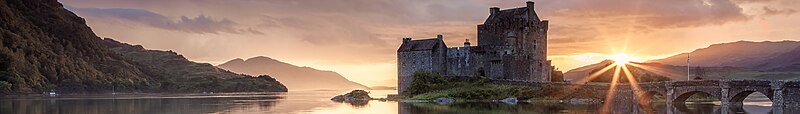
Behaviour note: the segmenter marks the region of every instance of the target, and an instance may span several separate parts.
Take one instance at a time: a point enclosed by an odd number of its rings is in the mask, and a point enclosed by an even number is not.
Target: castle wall
[[[547,31],[549,22],[540,20],[536,14],[533,7],[533,2],[527,2],[527,6],[522,8],[507,9],[502,11],[497,8],[490,8],[491,14],[483,24],[477,26],[478,36],[478,44],[473,48],[469,46],[469,42],[465,42],[465,46],[461,47],[447,48],[443,41],[442,35],[437,35],[436,41],[436,45],[425,44],[422,46],[435,46],[433,47],[423,47],[428,49],[426,50],[407,51],[408,48],[414,48],[415,45],[404,45],[412,39],[404,39],[404,44],[398,52],[398,87],[400,94],[404,94],[405,88],[409,87],[414,72],[419,71],[427,71],[449,76],[480,76],[495,79],[541,82],[546,82],[550,81],[552,70],[551,63],[547,59]]]
[[[432,54],[433,55],[432,51],[425,50],[427,51],[416,51],[402,52],[398,52],[397,58],[398,66],[398,93],[403,94],[408,86],[410,86],[413,74],[417,71],[433,71],[434,69]]]
[[[447,49],[446,45],[442,42],[442,44],[440,45],[435,46],[434,49],[431,50],[431,54],[432,70],[429,71],[435,73],[442,75],[445,75],[448,71],[449,66],[447,63]]]
[[[505,72],[503,72],[505,68],[503,67],[504,63],[503,64],[504,58],[502,57],[506,56],[504,51],[504,47],[494,47],[488,46],[484,47],[478,46],[482,48],[478,50],[472,50],[473,55],[475,56],[476,67],[476,76],[481,76],[493,79],[505,79]]]
[[[448,67],[446,75],[453,76],[473,76],[477,75],[475,71],[476,66],[475,57],[470,51],[469,48],[459,47],[454,47],[452,48],[448,48],[447,53],[447,65]]]
[[[540,81],[542,82],[549,81],[550,73],[550,65],[546,58],[547,28],[548,21],[538,21],[522,18],[502,18],[494,17],[500,22],[492,23],[487,23],[478,26],[479,46],[485,48],[487,53],[483,56],[488,59],[479,61],[488,61],[484,65],[490,78],[499,79],[526,80],[531,81]]]

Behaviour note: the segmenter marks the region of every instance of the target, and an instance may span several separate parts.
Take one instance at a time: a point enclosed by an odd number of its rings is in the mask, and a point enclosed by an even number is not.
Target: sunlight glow
[[[619,77],[621,70],[621,65],[613,65],[615,66],[615,70],[613,75],[609,89],[607,92],[607,93],[603,107],[601,110],[602,113],[607,113],[610,111],[610,107],[613,105],[614,101],[613,99],[616,93],[616,89],[618,82]]]
[[[638,100],[641,97],[639,92],[642,92],[638,81],[634,75],[628,67],[629,64],[633,64],[632,61],[637,61],[640,59],[635,57],[624,54],[616,54],[608,57],[608,58],[616,62],[612,65],[609,65],[605,68],[589,76],[589,78],[593,78],[600,74],[609,70],[613,66],[614,70],[612,80],[611,80],[609,89],[607,92],[606,97],[604,101],[608,101],[604,105],[600,112],[606,112],[610,111],[611,104],[613,106],[614,97],[616,93],[617,86],[620,82],[619,83],[619,79],[624,77],[620,75],[624,75],[628,82],[627,84],[631,86],[635,93],[634,93]],[[641,100],[638,104],[644,104]]]
[[[614,64],[621,65],[626,64],[630,62],[637,61],[641,60],[640,59],[636,57],[630,56],[627,54],[621,53],[623,54],[617,54],[609,56],[608,59],[612,60],[616,63]]]

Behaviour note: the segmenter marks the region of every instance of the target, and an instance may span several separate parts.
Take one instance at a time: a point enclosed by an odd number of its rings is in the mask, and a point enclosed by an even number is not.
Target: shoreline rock
[[[330,99],[333,101],[338,102],[362,102],[371,100],[373,99],[369,96],[369,92],[362,90],[354,90],[350,92],[343,95],[338,95]]]

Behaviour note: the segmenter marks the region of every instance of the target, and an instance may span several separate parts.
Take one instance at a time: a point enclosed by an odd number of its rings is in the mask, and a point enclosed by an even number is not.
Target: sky
[[[509,8],[524,7],[527,0],[168,0],[60,0],[67,9],[86,19],[87,23],[98,36],[115,39],[122,42],[141,45],[148,49],[176,51],[192,61],[209,63],[217,65],[236,58],[245,59],[258,56],[265,56],[296,65],[337,72],[350,80],[369,86],[394,86],[397,80],[396,51],[403,37],[422,38],[432,38],[441,33],[448,46],[461,46],[464,40],[477,41],[476,26],[485,20],[491,7]],[[767,41],[800,40],[800,14],[800,1],[796,0],[535,0],[538,17],[551,21],[548,33],[548,57],[558,69],[564,71],[601,61],[613,55],[626,54],[640,61],[662,58],[719,43],[742,41]]]

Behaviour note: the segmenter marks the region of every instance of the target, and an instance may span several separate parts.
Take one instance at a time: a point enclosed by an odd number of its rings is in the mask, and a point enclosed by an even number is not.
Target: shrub
[[[0,81],[0,91],[5,91],[3,92],[8,91],[10,91],[12,86],[13,85],[5,81]]]
[[[409,86],[408,93],[410,95],[416,95],[428,92],[437,90],[444,89],[444,85],[447,81],[441,76],[437,74],[429,72],[419,71],[414,73],[412,77],[411,85]]]

